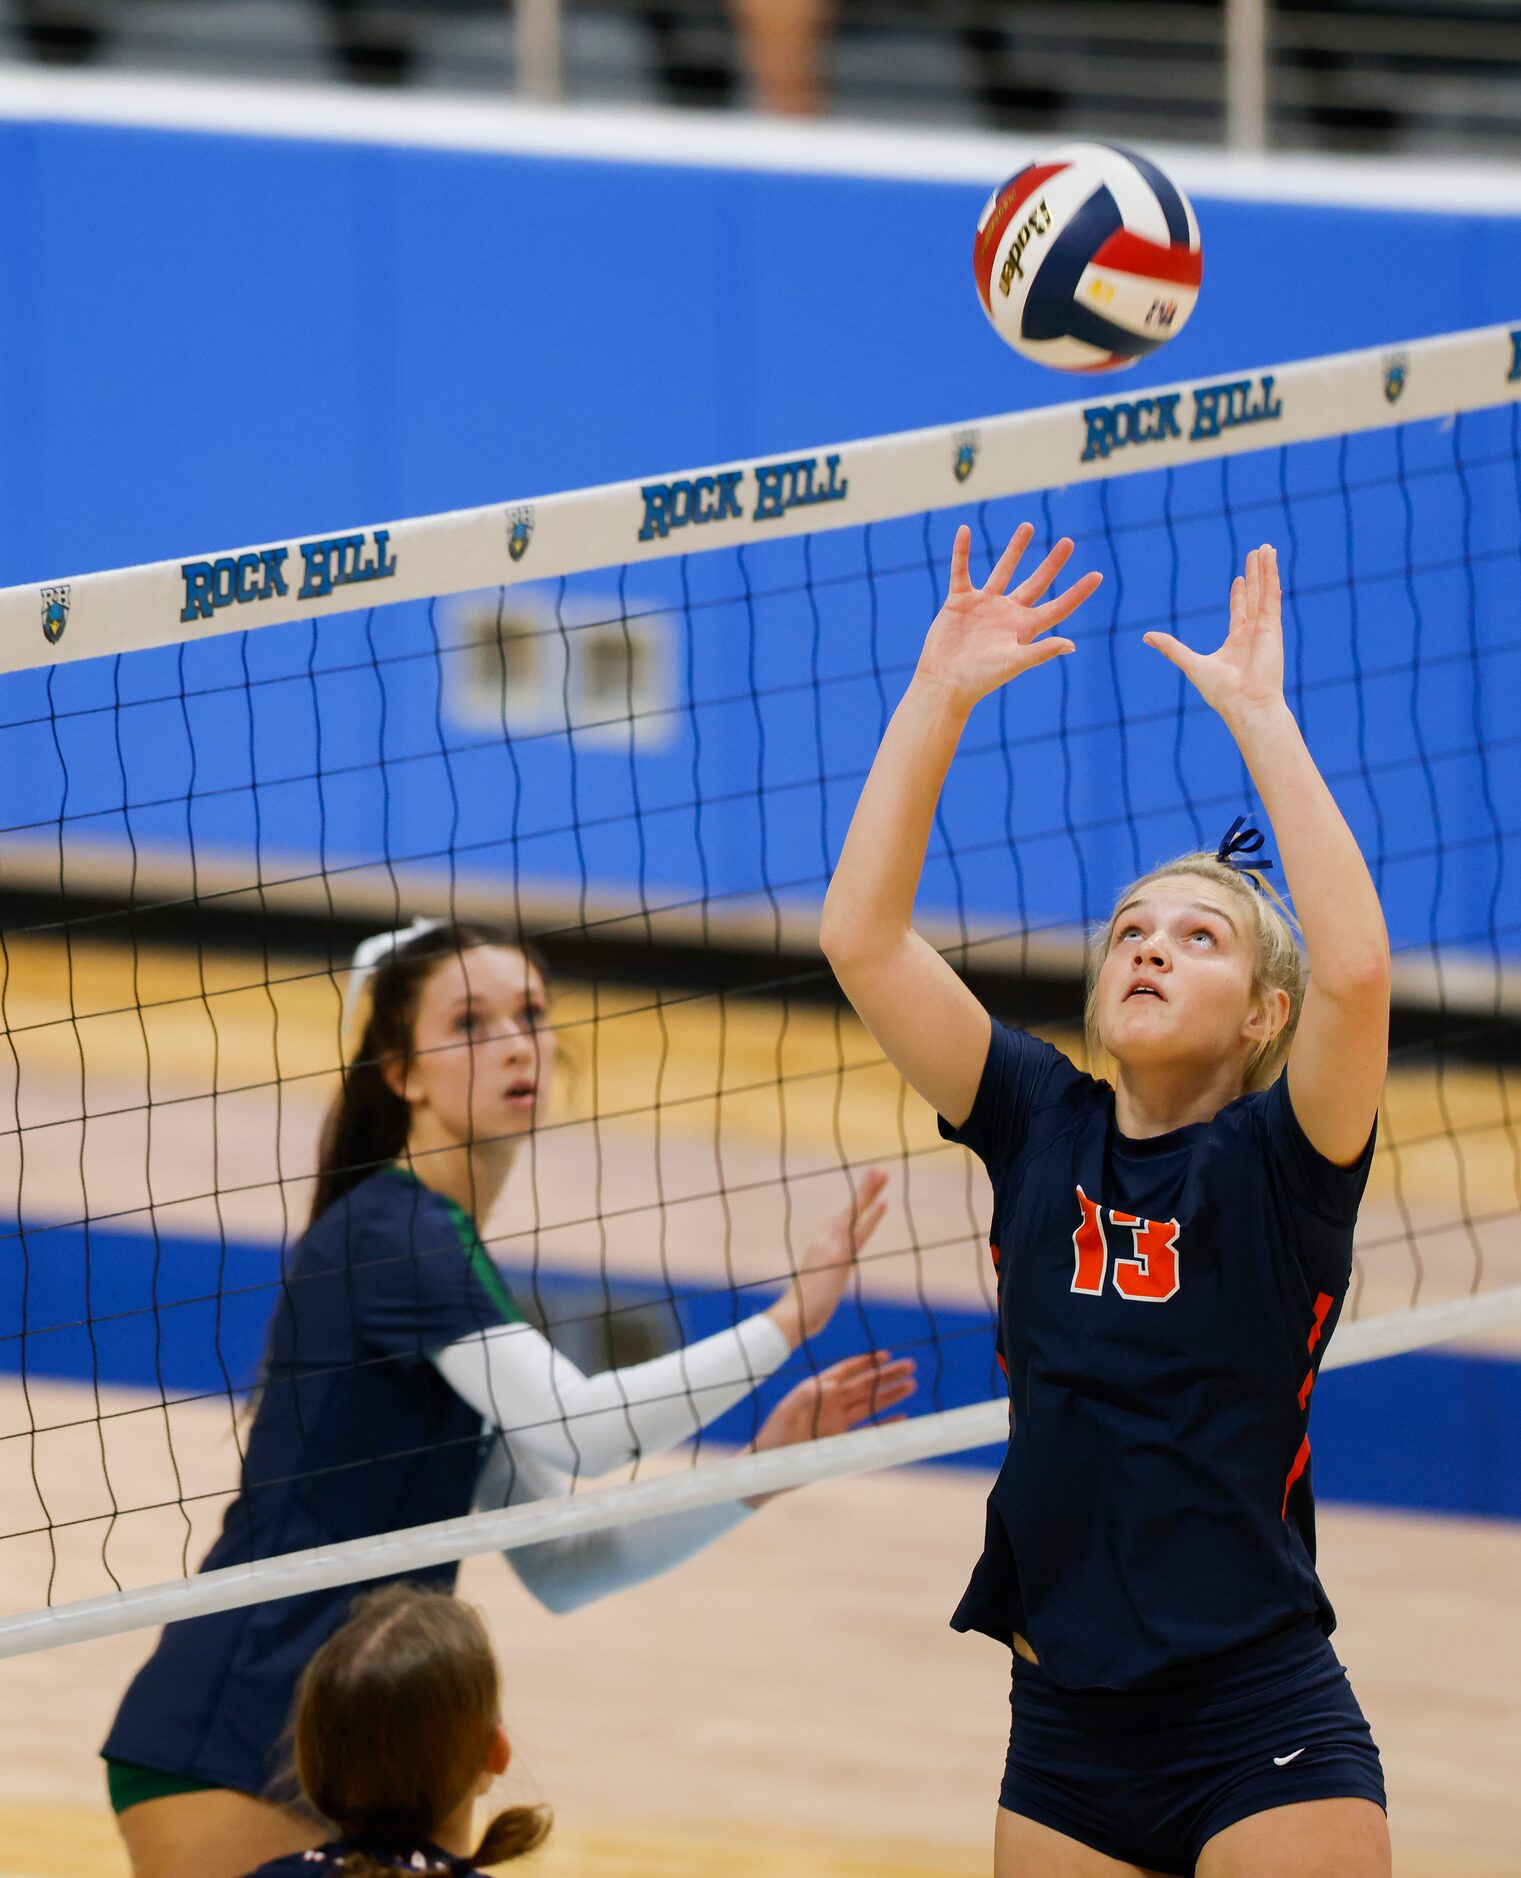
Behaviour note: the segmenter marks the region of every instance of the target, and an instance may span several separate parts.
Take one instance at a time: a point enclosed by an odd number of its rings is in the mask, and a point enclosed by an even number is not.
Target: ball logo
[[[1171,392],[1082,409],[1086,435],[1080,462],[1109,458],[1116,450],[1168,440],[1185,440],[1178,411],[1185,395],[1192,398],[1191,421],[1185,437],[1188,442],[1212,439],[1235,427],[1275,421],[1283,415],[1282,399],[1274,395],[1274,375],[1265,373],[1258,379],[1245,378],[1195,387],[1189,393]]]
[[[814,456],[756,465],[752,472],[742,468],[640,486],[645,511],[637,539],[667,538],[673,529],[728,520],[745,520],[746,478],[753,474],[754,487],[749,519],[754,523],[776,520],[793,510],[845,499],[849,491],[849,480],[840,474],[841,456],[831,453],[821,460]]]
[[[1397,403],[1404,391],[1407,380],[1408,362],[1401,357],[1387,362],[1384,367],[1383,388],[1386,401],[1391,405]]]
[[[291,551],[286,545],[180,565],[184,591],[180,622],[212,618],[223,607],[286,597],[295,571],[286,572]],[[297,552],[301,558],[301,582],[295,597],[301,601],[326,597],[339,587],[392,578],[398,569],[395,556],[390,552],[388,528],[297,543]]]
[[[1046,236],[1052,225],[1052,215],[1043,197],[1034,209],[1020,225],[1006,254],[1000,270],[999,287],[1001,295],[1007,298],[1016,279],[1023,281],[1024,254],[1033,239]]]
[[[534,509],[530,505],[508,511],[507,519],[508,530],[507,545],[510,558],[515,562],[522,561],[530,546],[534,525]]]
[[[42,610],[42,626],[46,639],[51,644],[56,644],[60,640],[67,625],[70,606],[71,587],[67,584],[41,588],[40,594]]]
[[[980,432],[973,430],[954,434],[953,439],[953,473],[957,483],[964,484],[969,480],[975,469],[980,447]]]

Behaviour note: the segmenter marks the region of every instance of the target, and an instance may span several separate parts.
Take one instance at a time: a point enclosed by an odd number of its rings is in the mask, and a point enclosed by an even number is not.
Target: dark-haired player
[[[586,1376],[524,1320],[477,1236],[547,1093],[555,1055],[544,970],[529,948],[499,930],[425,923],[365,945],[356,962],[370,969],[368,1019],[324,1131],[312,1222],[286,1264],[238,1493],[203,1570],[458,1517],[472,1509],[566,1493],[571,1482],[675,1445],[740,1401],[831,1318],[859,1251],[882,1219],[884,1174],[864,1175],[851,1202],[807,1250],[784,1297],[729,1329],[642,1364]],[[127,1692],[105,1746],[111,1797],[137,1878],[236,1878],[269,1859],[315,1846],[322,1832],[277,1791],[282,1737],[301,1670],[344,1619],[354,1593],[342,1587],[171,1624]],[[674,1566],[741,1522],[747,1507],[728,1504],[510,1551],[507,1559],[543,1604],[563,1611]],[[762,1426],[760,1447],[835,1433],[904,1399],[914,1366],[874,1351],[835,1365],[786,1395]],[[453,1565],[414,1574],[434,1586],[453,1588]]]

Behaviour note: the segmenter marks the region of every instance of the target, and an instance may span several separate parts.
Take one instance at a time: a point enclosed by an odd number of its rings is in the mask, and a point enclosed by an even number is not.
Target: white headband
[[[353,954],[344,996],[343,1027],[346,1032],[352,1022],[362,994],[380,966],[405,945],[445,926],[445,921],[428,918],[417,918],[406,928],[374,935],[361,942]]]

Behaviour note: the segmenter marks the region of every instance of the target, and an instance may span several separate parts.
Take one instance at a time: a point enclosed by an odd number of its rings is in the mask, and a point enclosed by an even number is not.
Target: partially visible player
[[[644,1363],[587,1376],[526,1322],[478,1234],[547,1095],[556,1052],[544,969],[528,947],[498,929],[427,923],[361,948],[361,963],[373,963],[367,1022],[324,1130],[312,1221],[284,1267],[238,1494],[202,1567],[209,1570],[568,1492],[572,1483],[679,1444],[745,1397],[830,1320],[861,1249],[882,1220],[885,1175],[874,1169],[805,1255],[783,1297],[724,1331]],[[171,1624],[127,1692],[105,1746],[111,1797],[137,1878],[234,1878],[271,1857],[314,1845],[313,1824],[277,1786],[281,1739],[301,1669],[344,1620],[353,1592],[338,1588]],[[727,1504],[509,1551],[507,1561],[546,1607],[562,1612],[673,1567],[743,1521],[747,1506]],[[835,1433],[900,1402],[913,1390],[912,1362],[870,1351],[801,1384],[774,1408],[757,1437],[763,1448]],[[439,1588],[453,1588],[453,1565],[416,1574]]]
[[[319,1845],[262,1864],[256,1878],[384,1878],[399,1871],[424,1878],[476,1878],[479,1869],[521,1858],[542,1843],[552,1823],[547,1808],[519,1805],[497,1813],[479,1835],[474,1828],[478,1804],[508,1767],[511,1752],[501,1719],[498,1669],[485,1625],[475,1607],[446,1594],[399,1583],[360,1597],[348,1619],[319,1649],[301,1676],[291,1723],[295,1769],[303,1799],[336,1832]]]
[[[1078,1071],[1059,1050],[997,1022],[912,925],[914,897],[941,788],[969,712],[982,696],[1074,645],[1050,634],[1097,588],[1097,573],[1043,601],[1073,547],[1064,539],[1011,595],[1005,591],[1032,536],[1020,527],[980,591],[969,580],[969,531],[957,533],[949,591],[869,775],[825,904],[822,942],[844,989],[892,1062],[988,1166],[995,1193],[993,1237],[1012,1421],[1009,1451],[990,1498],[984,1553],[953,1621],[1013,1648],[1013,1722],[994,1841],[997,1878],[1100,1878],[1156,1872],[1214,1878],[1388,1878],[1390,1856],[1379,1755],[1328,1639],[1335,1618],[1316,1575],[1307,1424],[1310,1394],[1349,1282],[1354,1222],[1368,1170],[1387,1053],[1390,964],[1384,921],[1368,869],[1285,704],[1277,557],[1260,547],[1232,586],[1226,643],[1206,657],[1157,632],[1146,640],[1183,670],[1231,731],[1273,821],[1309,956],[1306,990],[1292,931],[1256,876],[1241,873],[1239,837],[1156,869],[1122,893],[1091,963],[1090,1032],[1117,1066],[1114,1087]]]

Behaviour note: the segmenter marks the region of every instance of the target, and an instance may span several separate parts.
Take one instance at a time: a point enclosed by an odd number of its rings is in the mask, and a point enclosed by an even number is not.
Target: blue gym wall
[[[1083,391],[1016,359],[988,329],[970,284],[971,231],[985,191],[973,185],[748,173],[57,124],[0,124],[0,580],[10,583],[500,499],[1039,404]],[[1129,388],[1521,316],[1521,225],[1516,218],[1200,200],[1206,286],[1190,325],[1161,355],[1114,382]]]
[[[49,124],[4,124],[0,137],[0,582],[35,580],[1035,405],[1074,390],[1010,354],[987,328],[970,285],[970,234],[984,191],[969,185],[760,174]],[[104,663],[7,683],[0,718],[36,722],[5,741],[10,824],[47,823],[63,804],[50,713],[109,708],[118,689],[164,701],[120,716],[122,751],[99,735],[105,716],[64,717],[71,815],[121,802],[123,767],[133,778],[136,837],[184,842],[192,775],[198,845],[288,848],[325,814],[333,852],[363,854],[380,838],[425,846],[453,788],[461,845],[501,830],[509,777],[500,748],[413,764],[387,792],[372,775],[263,788],[256,819],[247,774],[311,771],[318,695],[327,768],[374,752],[381,699],[372,678],[338,670],[370,645],[361,621],[254,635],[246,654],[264,685],[251,706],[236,638],[196,648],[195,685],[229,688],[182,709],[172,653],[114,672]],[[1475,720],[1467,686],[1436,667],[1423,694],[1426,746],[1453,752],[1434,784],[1389,736],[1412,717],[1408,670],[1423,631],[1500,639],[1516,608],[1514,487],[1504,441],[1478,432],[1470,450],[1498,465],[1463,508],[1450,475],[1422,512],[1419,555],[1434,562],[1468,531],[1478,582],[1451,617],[1452,584],[1363,622],[1377,646],[1347,640],[1341,474],[1333,449],[1304,457],[1303,625],[1322,619],[1323,741],[1384,773],[1383,796],[1348,803],[1370,848],[1385,840],[1405,942],[1519,932],[1472,762]],[[1517,219],[1202,199],[1206,287],[1192,323],[1160,356],[1119,381],[1124,390],[1320,352],[1387,343],[1521,315]],[[1432,1354],[1336,1378],[1316,1401],[1321,1486],[1349,1497],[1521,1517],[1515,1412],[1521,1364]],[[751,803],[722,808],[712,887],[753,885],[758,835],[774,880],[818,881],[879,719],[874,662],[900,672],[933,598],[925,542],[888,534],[882,549],[905,596],[883,646],[870,642],[860,594],[830,620],[835,787],[823,815],[786,793],[763,828]],[[1021,736],[1051,740],[1022,776],[1021,826],[1084,824],[1090,870],[1124,872],[1137,815],[1163,849],[1193,836],[1181,789],[1213,826],[1239,789],[1206,722],[1149,767],[1122,731],[1074,776],[1056,764],[1063,694],[1054,685]],[[1207,612],[1234,524],[1218,510],[1166,544],[1143,527],[1159,478],[1115,489],[1113,522],[1134,524],[1134,556],[1110,568],[1136,590],[1181,579],[1183,605]],[[1105,896],[1063,837],[1044,846],[1015,881],[1001,840],[966,881],[932,873],[931,897],[1053,919]],[[944,1315],[936,1329],[889,1311],[871,1336],[920,1348],[930,1400],[945,1404],[987,1393],[986,1326]],[[1171,709],[1175,681],[1112,650],[1070,700],[1077,721]],[[710,721],[703,789],[717,797],[753,781],[760,725],[745,702]],[[991,717],[946,806],[971,842],[1010,776]],[[524,753],[519,834],[563,825],[568,754],[555,739]],[[27,1304],[32,1329],[79,1320],[85,1242],[75,1233]],[[818,728],[807,696],[770,722],[769,783],[809,778]],[[399,664],[386,682],[390,749],[436,735],[432,699]],[[94,1269],[127,1307],[143,1293],[144,1242],[95,1235]],[[1406,515],[1386,491],[1359,537],[1374,581],[1400,565]],[[628,796],[626,755],[582,753],[583,817]],[[177,1388],[219,1387],[189,1306],[165,1376]],[[645,809],[689,793],[693,753],[682,744],[644,762]],[[1459,1419],[1477,1432],[1473,1479],[1426,1459],[1425,1428]],[[656,823],[645,861],[678,888],[695,865],[690,827]],[[807,659],[814,621],[794,596],[782,635],[759,649],[780,678]],[[35,1370],[88,1375],[88,1340],[65,1330],[31,1339]],[[626,832],[583,841],[595,882],[630,881],[638,862]],[[154,1355],[124,1331],[98,1352],[111,1380],[151,1382]],[[433,625],[415,608],[376,621],[380,652],[425,652]],[[252,1377],[263,1312],[245,1311],[227,1330],[233,1384]],[[1242,532],[1278,469],[1267,459],[1231,470]],[[19,1361],[20,1293],[0,1299],[0,1365]],[[527,864],[577,877],[570,840],[547,835]],[[1430,425],[1409,446],[1433,466],[1454,446]],[[1361,719],[1334,681],[1369,662]],[[214,1248],[179,1247],[190,1297]],[[714,606],[708,644],[726,643],[742,609]],[[652,603],[670,604],[675,575],[641,575]],[[1427,848],[1441,826],[1452,859],[1439,879]],[[477,847],[471,865],[504,867],[506,847]],[[1493,793],[1514,800],[1521,777],[1502,767]],[[1493,764],[1517,764],[1515,740],[1494,739]],[[121,816],[105,814],[92,831],[125,838]],[[694,1301],[692,1330],[724,1305]],[[269,1248],[234,1248],[261,1273]],[[1416,859],[1398,848],[1414,817]]]

